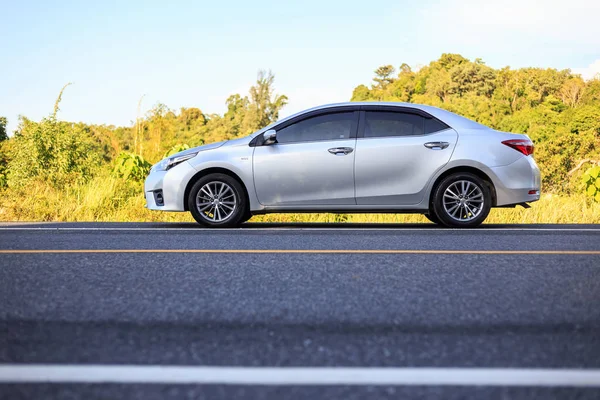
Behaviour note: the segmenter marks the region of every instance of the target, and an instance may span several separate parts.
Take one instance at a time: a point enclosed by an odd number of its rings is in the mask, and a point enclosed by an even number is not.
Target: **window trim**
[[[429,136],[448,129],[452,129],[448,124],[422,110],[414,108],[399,106],[375,105],[364,105],[360,107],[361,111],[360,112],[358,132],[357,138],[368,139],[394,138],[417,137]],[[364,134],[366,119],[366,112],[384,112],[404,114],[414,114],[419,115],[426,119],[433,119],[447,127],[441,130],[429,133],[424,133],[420,135],[409,135],[385,136],[365,137]]]
[[[350,134],[348,138],[342,139],[318,140],[312,141],[303,141],[283,143],[275,143],[268,146],[279,145],[291,145],[307,143],[329,142],[334,141],[347,140],[356,139],[358,134],[359,108],[358,106],[338,106],[340,107],[335,107],[316,110],[303,114],[274,126],[271,129],[277,132],[282,129],[286,128],[291,125],[316,117],[344,113],[353,113],[353,119]],[[263,146],[261,140],[263,134],[257,136],[248,144],[253,147]]]

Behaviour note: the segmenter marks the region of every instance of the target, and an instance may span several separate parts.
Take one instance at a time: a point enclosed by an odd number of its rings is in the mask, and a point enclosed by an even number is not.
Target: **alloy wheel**
[[[238,205],[237,198],[235,193],[231,186],[224,182],[218,181],[212,181],[203,185],[196,196],[196,206],[198,211],[202,217],[211,222],[222,222],[230,218],[235,212]]]
[[[465,222],[473,220],[481,214],[484,206],[484,195],[482,190],[479,186],[472,182],[467,180],[459,180],[449,185],[444,192],[443,197],[443,207],[448,216],[455,220]]]

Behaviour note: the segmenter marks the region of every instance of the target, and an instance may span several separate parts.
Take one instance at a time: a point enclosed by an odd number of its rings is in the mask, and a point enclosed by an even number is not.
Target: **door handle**
[[[335,147],[337,148],[332,148],[328,149],[329,153],[336,155],[346,155],[352,152],[353,150],[353,148],[347,147]]]
[[[429,143],[425,143],[424,146],[429,149],[436,150],[441,150],[446,148],[450,145],[449,144],[448,142],[427,142]]]

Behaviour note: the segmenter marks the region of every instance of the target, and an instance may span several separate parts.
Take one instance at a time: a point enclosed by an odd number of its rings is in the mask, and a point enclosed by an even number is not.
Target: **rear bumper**
[[[537,201],[540,197],[541,181],[541,176],[540,171],[535,161],[531,156],[519,158],[517,161],[505,166],[490,168],[493,173],[491,178],[495,187],[496,193],[496,205],[499,206]],[[535,193],[530,192],[535,191]]]

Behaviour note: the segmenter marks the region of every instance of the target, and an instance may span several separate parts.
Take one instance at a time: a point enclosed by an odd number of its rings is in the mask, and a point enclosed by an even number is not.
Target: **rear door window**
[[[364,134],[364,138],[389,137],[414,136],[419,135],[428,134],[443,130],[449,127],[440,121],[433,118],[426,118],[420,115],[411,113],[378,111],[365,111]]]

